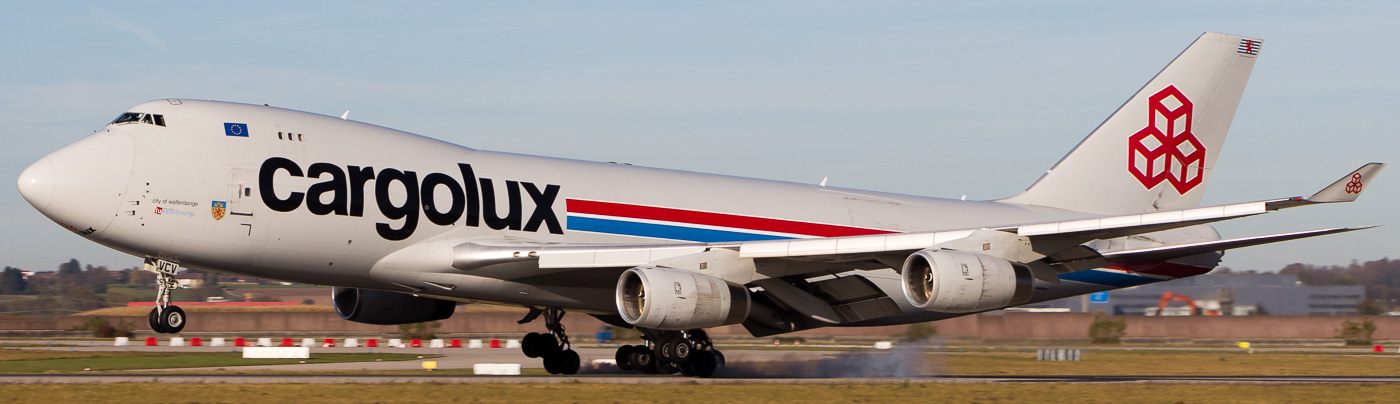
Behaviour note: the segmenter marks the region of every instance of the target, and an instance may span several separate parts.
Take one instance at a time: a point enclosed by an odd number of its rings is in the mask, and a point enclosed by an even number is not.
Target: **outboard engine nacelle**
[[[748,290],[742,286],[730,283],[718,278],[694,272],[650,266],[640,266],[626,270],[620,278],[616,290],[616,304],[620,315],[627,323],[637,327],[665,330],[680,330],[713,327],[741,323],[748,315],[751,301]]]
[[[381,290],[340,287],[334,287],[332,291],[334,308],[339,316],[346,320],[368,324],[385,325],[396,325],[441,320],[449,318],[455,311],[456,303],[452,301],[421,297]]]
[[[1027,267],[1013,264],[1005,259],[978,254],[951,250],[925,249],[913,254],[906,259],[901,271],[905,296],[912,305],[920,309],[938,312],[965,313],[998,309],[1026,303],[1032,299],[1034,278]]]

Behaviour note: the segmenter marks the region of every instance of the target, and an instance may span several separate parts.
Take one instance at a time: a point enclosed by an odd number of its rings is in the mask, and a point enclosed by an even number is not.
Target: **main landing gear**
[[[174,276],[178,269],[178,264],[168,261],[151,258],[147,258],[143,266],[143,270],[155,273],[157,277],[156,283],[158,288],[155,308],[148,315],[148,320],[152,329],[159,333],[180,333],[186,325],[186,316],[183,310],[177,306],[171,304],[171,295],[173,290],[180,287]]]
[[[678,331],[639,329],[643,334],[644,345],[624,345],[617,350],[615,357],[618,367],[627,371],[635,370],[651,374],[672,374],[679,373],[686,376],[711,377],[719,368],[724,367],[724,355],[716,349],[705,331],[701,329]]]
[[[530,333],[525,335],[521,342],[521,349],[526,356],[532,358],[542,358],[545,369],[551,374],[576,374],[580,368],[581,363],[579,355],[573,350],[561,321],[564,314],[564,310],[557,308],[549,308],[542,310],[532,308],[529,314],[517,323],[525,324],[544,314],[547,328],[550,333]]]

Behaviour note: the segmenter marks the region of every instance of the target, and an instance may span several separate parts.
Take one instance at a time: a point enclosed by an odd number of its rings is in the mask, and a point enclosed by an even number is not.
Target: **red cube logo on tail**
[[[1206,151],[1204,146],[1192,133],[1193,103],[1174,86],[1168,86],[1148,98],[1148,125],[1129,137],[1129,150],[1128,171],[1146,188],[1151,189],[1166,180],[1181,194],[1185,194],[1203,182]]]
[[[1359,194],[1363,189],[1364,185],[1362,181],[1362,174],[1358,173],[1354,173],[1351,178],[1351,180],[1346,184],[1345,191],[1350,194]]]

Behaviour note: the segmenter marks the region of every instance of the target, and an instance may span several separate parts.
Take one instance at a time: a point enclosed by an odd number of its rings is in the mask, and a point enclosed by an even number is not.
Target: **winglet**
[[[1364,165],[1343,177],[1320,191],[1308,197],[1296,197],[1285,199],[1266,201],[1267,210],[1276,210],[1314,204],[1328,203],[1349,202],[1356,200],[1368,185],[1373,181],[1380,171],[1384,168],[1385,164],[1372,162]]]
[[[1315,203],[1350,202],[1356,200],[1365,188],[1378,174],[1384,168],[1385,164],[1375,162],[1366,164],[1306,199]]]

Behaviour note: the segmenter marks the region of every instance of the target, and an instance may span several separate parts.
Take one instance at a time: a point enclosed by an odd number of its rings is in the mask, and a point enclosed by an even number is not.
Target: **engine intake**
[[[1027,267],[1015,265],[1004,259],[979,254],[948,250],[926,249],[915,253],[907,258],[902,268],[903,288],[909,302],[920,309],[939,312],[965,313],[997,309],[1027,303],[1032,298],[1034,279]]]
[[[369,324],[384,325],[396,325],[440,320],[449,318],[454,313],[456,303],[451,301],[415,296],[382,290],[336,287],[332,289],[333,305],[338,315],[345,320]]]
[[[751,300],[747,289],[715,277],[693,272],[649,266],[640,266],[626,270],[620,278],[616,290],[616,304],[620,315],[627,323],[637,327],[665,330],[679,330],[713,327],[740,323],[748,316]]]

